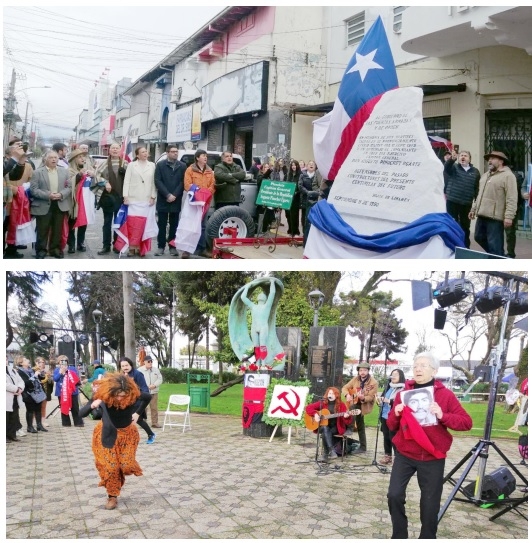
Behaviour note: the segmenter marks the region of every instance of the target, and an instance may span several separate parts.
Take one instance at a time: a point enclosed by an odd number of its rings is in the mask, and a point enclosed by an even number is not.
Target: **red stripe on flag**
[[[349,154],[364,124],[370,116],[375,106],[384,94],[382,94],[373,98],[364,104],[351,119],[342,132],[341,142],[336,151],[329,174],[329,179],[334,180],[340,168]]]

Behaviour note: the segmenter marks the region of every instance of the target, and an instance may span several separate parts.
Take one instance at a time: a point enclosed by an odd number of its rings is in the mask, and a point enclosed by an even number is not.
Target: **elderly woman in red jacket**
[[[388,493],[388,505],[393,526],[392,539],[408,539],[408,520],[405,512],[406,488],[412,476],[416,473],[421,493],[420,504],[421,529],[419,539],[435,539],[438,525],[438,516],[443,485],[445,461],[446,454],[451,446],[453,438],[448,429],[459,431],[469,431],[472,427],[472,419],[463,408],[452,391],[448,390],[440,381],[434,380],[439,367],[439,360],[431,353],[419,353],[414,359],[413,379],[406,382],[405,391],[433,387],[434,401],[429,404],[428,411],[436,417],[436,424],[427,426],[421,425],[410,407],[402,403],[402,399],[396,399],[387,419],[388,428],[396,433],[393,442],[397,450],[392,470]]]
[[[315,422],[319,424],[323,420],[327,420],[327,424],[318,426],[318,429],[314,430],[315,433],[320,432],[322,436],[323,444],[323,453],[319,460],[327,462],[329,458],[335,458],[339,455],[335,452],[335,445],[340,439],[336,435],[343,435],[348,427],[352,422],[352,416],[347,411],[347,407],[341,400],[341,395],[339,390],[334,387],[329,387],[325,392],[322,400],[309,404],[306,408],[306,413],[313,418]],[[321,419],[321,410],[327,410],[330,415],[337,415],[326,419]]]

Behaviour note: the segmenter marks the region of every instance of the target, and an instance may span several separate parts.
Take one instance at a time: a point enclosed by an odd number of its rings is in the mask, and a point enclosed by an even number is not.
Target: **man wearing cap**
[[[153,367],[153,361],[151,356],[147,355],[144,360],[144,366],[139,367],[138,371],[142,373],[152,396],[151,401],[149,405],[150,409],[152,426],[154,428],[162,428],[158,423],[158,396],[159,388],[163,381],[162,375],[159,369]]]
[[[515,176],[507,165],[509,160],[503,152],[493,151],[483,156],[488,162],[488,171],[480,179],[478,196],[473,203],[469,215],[469,219],[477,218],[474,239],[487,253],[499,256],[504,256],[504,228],[511,228],[517,209],[517,188]]]
[[[378,387],[378,383],[370,374],[370,365],[366,362],[362,362],[357,367],[357,376],[350,380],[342,389],[342,393],[345,397],[348,404],[348,409],[360,409],[362,414],[354,416],[354,427],[358,432],[360,447],[357,452],[365,452],[367,449],[367,442],[365,430],[364,416],[370,413],[373,408]]]
[[[73,226],[76,224],[79,210],[78,191],[79,183],[85,179],[85,174],[90,175],[86,168],[87,153],[80,149],[75,149],[68,157],[70,182],[72,187],[72,193],[71,206],[69,214],[69,230],[67,242],[68,246],[68,253],[72,254],[76,252],[76,228]],[[77,226],[77,248],[78,252],[86,252],[85,237],[87,225]],[[91,204],[94,208],[94,199]]]

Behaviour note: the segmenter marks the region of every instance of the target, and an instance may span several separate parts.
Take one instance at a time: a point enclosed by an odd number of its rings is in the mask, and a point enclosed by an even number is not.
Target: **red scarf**
[[[422,427],[413,415],[413,411],[406,405],[405,405],[402,413],[401,428],[404,438],[410,440],[414,440],[417,444],[428,452],[437,459],[441,459],[446,457],[446,454],[436,449],[431,441],[430,441]]]
[[[72,405],[72,395],[76,388],[76,384],[79,383],[79,378],[77,374],[71,370],[67,370],[63,380],[61,391],[61,407],[60,409],[62,414],[68,415],[71,409]]]

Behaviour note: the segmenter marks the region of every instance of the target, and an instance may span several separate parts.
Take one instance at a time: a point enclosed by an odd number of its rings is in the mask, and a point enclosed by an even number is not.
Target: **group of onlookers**
[[[54,384],[53,376],[46,366],[46,361],[41,357],[36,358],[33,369],[29,360],[23,356],[17,356],[14,362],[15,366],[11,367],[6,361],[6,438],[7,443],[19,441],[19,437],[25,437],[28,433],[47,432],[48,425],[45,421],[47,403],[51,400]],[[24,405],[26,409],[26,431],[20,420],[19,409]]]
[[[470,247],[470,221],[476,219],[474,239],[486,252],[497,256],[515,258],[516,234],[519,218],[525,205],[531,207],[531,196],[523,182],[523,174],[510,170],[508,157],[503,152],[493,151],[485,155],[484,159],[488,161],[488,171],[482,175],[471,163],[471,154],[465,150],[458,153],[454,151],[444,154],[444,181],[447,212],[459,223],[464,233],[466,249]],[[529,221],[532,226],[532,213],[529,212]],[[506,253],[504,248],[506,239]]]
[[[258,159],[254,159],[254,164],[249,172],[254,174],[260,191],[262,180],[267,179],[289,182],[296,184],[294,195],[290,209],[285,212],[287,223],[287,234],[293,236],[300,236],[303,232],[304,242],[307,240],[310,224],[307,219],[310,209],[321,198],[326,198],[330,184],[321,177],[316,164],[313,160],[307,161],[291,159],[287,166],[285,160],[281,158],[276,161],[272,167],[268,161],[260,164]],[[276,225],[275,221],[281,221],[280,216],[276,217],[273,209],[259,207],[259,213],[264,213],[263,226],[263,233]]]

